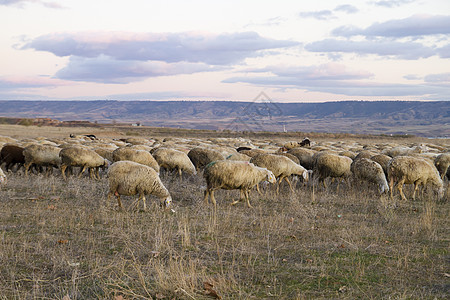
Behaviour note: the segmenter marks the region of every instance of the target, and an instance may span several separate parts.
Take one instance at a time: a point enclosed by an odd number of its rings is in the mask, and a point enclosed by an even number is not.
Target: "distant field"
[[[364,183],[349,186],[332,184],[326,190],[319,185],[296,183],[294,194],[284,184],[278,196],[270,186],[261,198],[255,190],[250,194],[253,210],[242,203],[230,207],[231,199],[238,197],[239,191],[217,191],[218,213],[202,201],[205,182],[201,176],[187,176],[181,181],[171,174],[163,173],[161,178],[173,197],[173,212],[162,210],[153,196],[147,199],[148,211],[117,211],[115,202],[107,202],[108,180],[103,176],[100,181],[73,177],[64,182],[57,169],[52,176],[33,174],[25,178],[21,171],[8,174],[8,185],[0,190],[0,299],[232,299],[328,299],[332,298],[355,299],[446,299],[450,293],[450,262],[449,258],[450,212],[448,188],[444,200],[437,201],[430,191],[419,192],[416,201],[401,202],[397,197],[393,204],[386,196],[378,196],[374,187]],[[0,135],[21,139],[41,137],[64,138],[71,134],[92,134],[106,138],[142,137],[155,138],[185,137],[207,139],[215,134],[211,131],[193,131],[143,127],[73,128],[0,125]],[[339,146],[346,143],[370,146],[385,143],[408,145],[423,143],[433,143],[449,149],[449,140],[431,140],[415,137],[406,138],[394,137],[310,134],[316,143]],[[304,138],[300,136],[248,133],[248,137],[260,141],[281,141]],[[123,197],[126,208],[133,201],[134,197]],[[405,194],[411,195],[412,189],[408,187]]]

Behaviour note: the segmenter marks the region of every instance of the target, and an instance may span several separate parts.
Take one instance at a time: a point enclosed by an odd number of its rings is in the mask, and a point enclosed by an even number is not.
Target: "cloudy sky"
[[[103,0],[0,0],[0,100],[104,100],[220,100],[251,101],[262,92],[277,102],[315,102],[349,100],[450,100],[450,0],[360,0],[356,1],[242,0],[215,1],[211,0],[171,0],[161,1],[139,0],[117,1]]]

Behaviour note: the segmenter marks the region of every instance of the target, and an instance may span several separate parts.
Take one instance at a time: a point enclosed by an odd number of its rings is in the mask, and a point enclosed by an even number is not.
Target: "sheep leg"
[[[412,197],[413,201],[415,201],[415,199],[416,191],[417,191],[419,186],[419,182],[417,180],[414,184],[414,189]]]
[[[204,192],[204,201],[207,206],[209,203],[209,198],[208,200],[209,196],[210,193],[208,187]]]
[[[390,196],[391,201],[393,201],[393,195],[394,179],[392,175],[389,182]]]
[[[214,205],[214,209],[216,209],[217,205],[216,206],[216,201],[214,195],[214,190],[212,190],[214,189],[210,190],[210,194],[211,200]]]
[[[401,198],[404,202],[405,201],[407,200],[402,190],[405,179],[402,179],[398,182],[397,187],[401,196]]]
[[[256,184],[256,189],[260,196],[264,196],[263,195],[259,188],[259,184]]]
[[[143,193],[141,197],[140,195],[140,199],[142,199],[143,203],[143,210],[146,211],[147,210],[146,205],[146,199],[144,194]]]
[[[235,205],[245,198],[245,191],[241,189],[240,190],[240,195],[239,199],[232,202],[231,205]]]
[[[100,178],[99,171],[100,167],[96,167],[95,171],[95,175],[96,175],[98,180],[100,180]]]
[[[251,204],[250,203],[249,196],[249,192],[250,191],[246,190],[244,192],[246,199],[248,208],[252,208]]]
[[[289,186],[291,191],[294,192],[293,188],[288,178],[289,177],[284,177],[285,181],[287,182]]]
[[[26,163],[24,164],[25,172],[25,176],[28,176],[28,171],[31,165],[31,163]]]
[[[64,180],[67,180],[67,178],[65,174],[66,168],[67,170],[67,165],[61,165],[61,170],[62,176]]]
[[[83,167],[79,174],[78,178],[80,178],[85,170],[86,170],[86,166],[83,166]]]

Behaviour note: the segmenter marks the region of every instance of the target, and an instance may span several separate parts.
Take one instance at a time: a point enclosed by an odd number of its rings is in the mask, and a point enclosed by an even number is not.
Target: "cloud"
[[[349,70],[341,64],[330,63],[325,65],[298,67],[270,67],[261,69],[247,70],[247,75],[240,77],[239,76],[226,79],[222,82],[229,83],[246,83],[265,87],[270,86],[278,88],[296,88],[310,91],[344,95],[351,96],[384,96],[388,97],[407,96],[428,96],[433,95],[437,97],[445,98],[450,92],[449,77],[449,73],[443,74],[432,75],[422,84],[397,84],[372,82],[367,80],[373,77],[372,73],[356,70]],[[264,76],[256,74],[264,72]],[[253,77],[250,73],[255,73]]]
[[[398,38],[405,37],[421,36],[441,34],[450,34],[450,16],[434,15],[413,15],[413,16],[403,19],[392,20],[380,23],[375,23],[365,29],[363,29],[353,26],[342,26],[337,28],[332,31],[333,35],[347,37],[361,35],[368,37],[394,37]]]
[[[415,0],[383,0],[379,1],[376,1],[370,2],[376,6],[380,6],[389,8],[396,7],[415,2]]]
[[[350,14],[358,12],[358,10],[355,6],[347,4],[343,4],[345,5],[341,5],[337,6],[334,10],[326,10],[314,11],[300,12],[298,15],[302,18],[313,18],[319,20],[328,20],[338,18],[335,16],[335,12],[344,12]]]
[[[97,57],[91,58],[72,56],[66,66],[55,74],[55,78],[67,80],[106,83],[126,83],[143,80],[150,77],[177,75],[180,74],[190,74],[198,72],[213,71],[224,68],[222,67],[213,67],[203,63],[191,63],[185,62],[169,63],[158,61],[119,60],[103,55]]]
[[[357,13],[359,11],[355,6],[347,4],[343,4],[345,5],[340,5],[335,8],[334,11],[341,11],[350,14]]]
[[[328,10],[322,10],[320,11],[301,12],[299,14],[300,17],[305,18],[314,18],[320,20],[326,20],[330,19],[335,18],[335,17],[332,11]]]
[[[40,36],[22,46],[21,49],[32,49],[50,52],[58,56],[74,56],[90,58],[104,55],[117,60],[163,61],[168,63],[181,62],[205,63],[215,65],[223,65],[239,63],[246,58],[261,55],[261,51],[296,46],[298,42],[286,40],[277,40],[262,37],[255,32],[249,32],[214,34],[189,32],[181,33],[141,33],[119,32],[84,32],[80,33],[58,33]]]
[[[442,47],[441,47],[437,49],[437,52],[441,58],[450,58],[450,44],[447,45]]]
[[[356,53],[361,55],[372,54],[383,56],[390,56],[399,59],[406,59],[410,60],[423,58],[427,58],[436,54],[436,50],[434,49],[415,42],[400,42],[388,40],[351,41],[347,40],[326,39],[324,40],[315,42],[305,45],[305,49],[312,52],[328,52],[351,53]]]
[[[23,89],[41,88],[44,87],[51,88],[69,84],[60,80],[44,77],[35,77],[13,76],[2,76],[0,79],[0,90],[5,91]]]
[[[425,76],[424,81],[428,83],[432,83],[445,84],[450,86],[450,73],[441,73],[439,74],[432,74]]]
[[[60,9],[65,8],[65,7],[56,2],[50,2],[38,0],[0,0],[0,5],[9,6],[15,6],[20,8],[24,8],[25,4],[30,3],[36,3],[44,6],[50,8]]]

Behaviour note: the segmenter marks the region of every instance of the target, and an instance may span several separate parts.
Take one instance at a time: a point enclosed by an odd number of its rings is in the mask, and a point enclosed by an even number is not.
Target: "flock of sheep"
[[[259,141],[240,138],[191,139],[177,138],[167,138],[163,140],[154,140],[137,137],[122,139],[98,138],[92,135],[77,136],[72,135],[68,138],[59,139],[43,138],[17,140],[9,137],[0,136],[0,164],[7,173],[23,169],[26,177],[31,172],[42,172],[53,173],[54,168],[59,168],[64,179],[77,168],[81,177],[87,169],[91,178],[100,179],[100,170],[107,175],[109,186],[108,200],[115,195],[119,206],[122,207],[120,196],[138,195],[137,205],[141,199],[146,209],[145,196],[150,194],[160,198],[162,206],[168,207],[172,201],[170,193],[164,185],[159,176],[161,169],[171,171],[182,180],[183,172],[195,176],[201,173],[206,183],[203,200],[208,203],[210,198],[216,208],[214,191],[221,189],[240,189],[240,198],[231,204],[236,204],[244,199],[250,208],[249,191],[256,187],[260,194],[259,184],[275,183],[277,195],[283,180],[287,183],[290,190],[294,191],[292,184],[293,178],[306,182],[310,180],[317,181],[326,188],[327,181],[334,180],[345,181],[349,184],[364,181],[372,183],[377,186],[380,194],[389,192],[392,200],[394,185],[398,188],[401,198],[406,200],[403,190],[404,184],[414,184],[413,200],[419,186],[432,187],[441,199],[444,194],[444,179],[450,177],[450,153],[448,148],[433,144],[427,144],[403,146],[391,143],[365,145],[355,142],[312,142],[308,139],[298,142],[277,143],[270,141]],[[0,186],[6,184],[7,177],[0,167]]]

